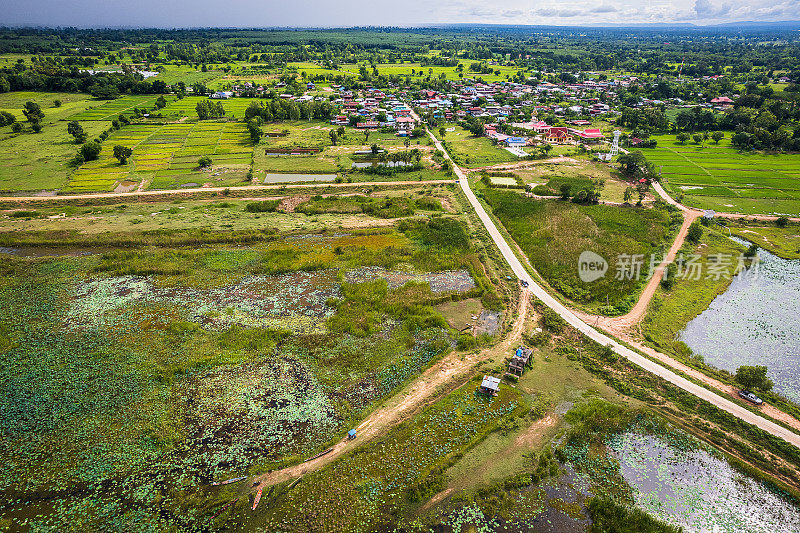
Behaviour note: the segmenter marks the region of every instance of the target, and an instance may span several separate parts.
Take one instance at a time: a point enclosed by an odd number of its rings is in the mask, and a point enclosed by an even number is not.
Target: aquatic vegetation
[[[715,298],[707,309],[687,324],[680,337],[691,349],[702,356],[706,363],[733,373],[742,365],[766,365],[775,386],[775,390],[794,402],[800,402],[800,337],[796,334],[800,326],[800,310],[797,305],[786,305],[786,303],[800,301],[800,261],[783,259],[763,250],[758,250],[759,262],[756,266],[736,276],[727,290]]]

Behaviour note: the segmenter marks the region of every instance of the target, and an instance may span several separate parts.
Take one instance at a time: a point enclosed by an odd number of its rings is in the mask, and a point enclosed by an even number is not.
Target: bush
[[[245,209],[248,212],[254,213],[269,212],[275,212],[281,200],[267,200],[265,201],[257,201],[246,204]]]
[[[198,162],[198,166],[201,168],[206,168],[211,166],[212,164],[212,159],[208,156],[203,156],[199,158]]]
[[[23,129],[23,128],[22,124],[18,122],[15,122],[11,124],[11,131],[14,133],[20,133]]]
[[[588,533],[604,533],[608,532],[621,533],[680,533],[681,528],[661,522],[639,509],[626,507],[612,500],[599,497],[593,497],[588,502],[587,508],[593,524],[588,528]]]
[[[788,224],[789,221],[787,217],[783,216],[782,216],[775,220],[775,222],[776,226],[780,228],[785,228]]]
[[[690,226],[687,233],[686,239],[690,242],[695,244],[699,243],[700,240],[703,234],[703,228],[701,224],[695,221]]]

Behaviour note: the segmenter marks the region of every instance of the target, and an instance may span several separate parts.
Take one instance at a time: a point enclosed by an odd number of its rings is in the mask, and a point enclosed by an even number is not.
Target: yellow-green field
[[[179,123],[163,125],[151,125],[145,124],[126,127],[112,134],[104,143],[100,159],[83,164],[72,176],[67,189],[71,191],[111,191],[122,181],[138,182],[144,179],[151,179],[150,188],[168,188],[219,181],[226,183],[244,180],[252,162],[252,149],[244,124],[227,122],[203,122],[199,123]],[[113,148],[116,144],[133,148],[133,155],[126,165],[120,165],[113,155]],[[200,156],[212,156],[213,164],[211,171],[197,169]]]

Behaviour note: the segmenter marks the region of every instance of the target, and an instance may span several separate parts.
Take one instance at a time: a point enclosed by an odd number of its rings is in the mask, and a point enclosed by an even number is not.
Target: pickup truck
[[[740,390],[738,393],[739,397],[752,403],[756,405],[762,405],[764,401],[753,393],[753,392],[746,390]]]

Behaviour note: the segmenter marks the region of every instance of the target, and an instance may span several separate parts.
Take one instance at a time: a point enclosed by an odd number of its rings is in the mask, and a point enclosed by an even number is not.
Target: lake
[[[783,259],[759,248],[758,253],[760,261],[756,270],[743,272],[735,277],[727,290],[715,298],[709,308],[688,323],[679,338],[711,365],[734,373],[740,365],[765,365],[777,391],[793,401],[800,403],[800,261]]]

